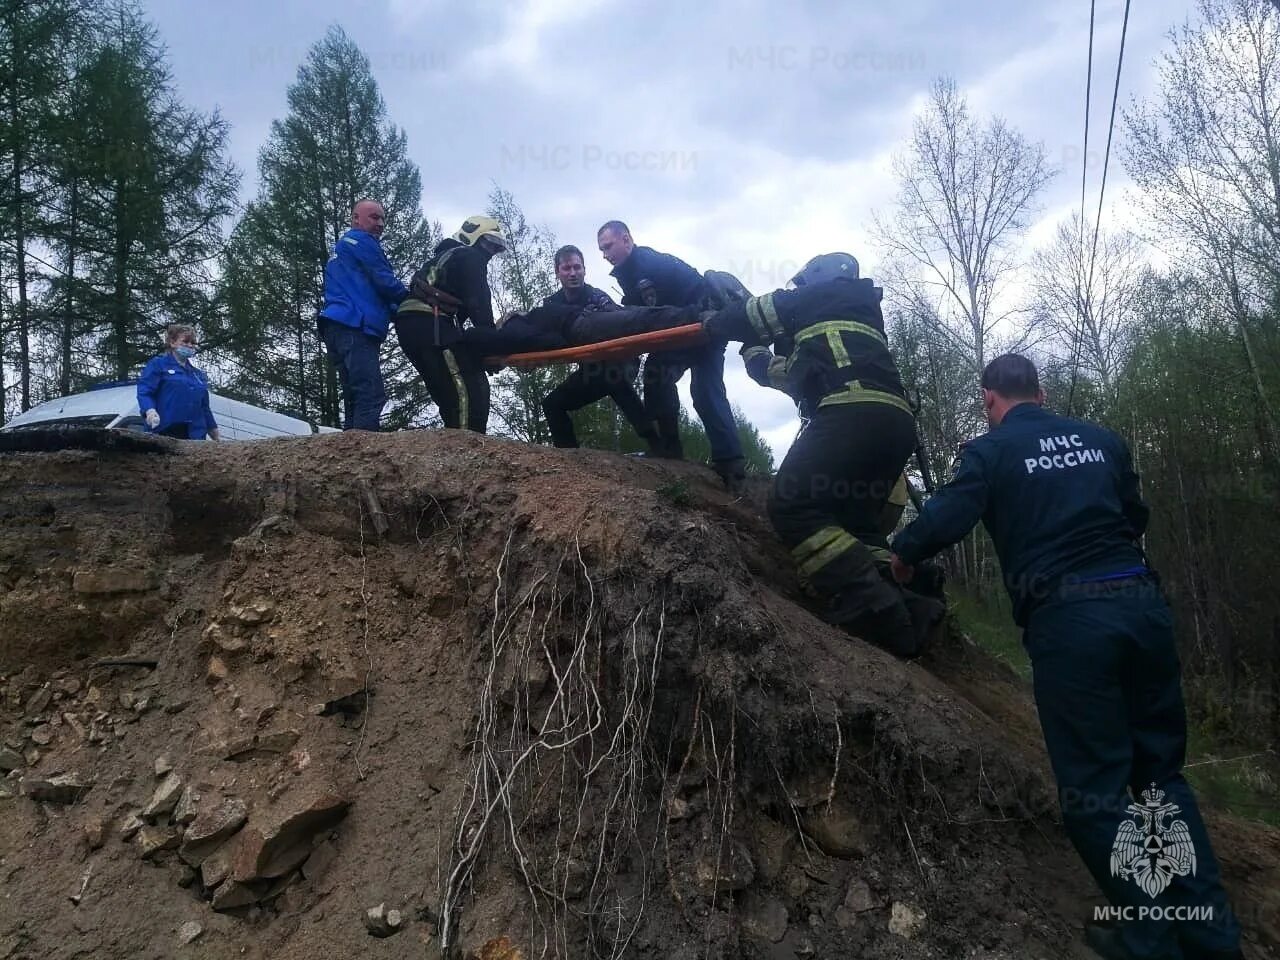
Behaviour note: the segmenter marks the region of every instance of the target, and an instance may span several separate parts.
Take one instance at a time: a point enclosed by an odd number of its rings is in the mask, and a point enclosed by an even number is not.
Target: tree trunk
[[[21,41],[21,27],[14,20],[12,7],[7,25],[12,42],[12,60],[14,73],[9,99],[10,153],[13,208],[13,245],[15,260],[17,288],[17,300],[15,314],[17,332],[20,392],[20,410],[25,411],[31,407],[30,390],[31,369],[30,356],[29,306],[27,298],[28,279],[25,260],[26,228],[25,205],[23,201],[23,188],[25,152],[23,112],[20,102],[19,88],[24,56]]]
[[[113,286],[111,326],[115,342],[115,379],[127,379],[131,364],[128,346],[129,332],[129,293],[128,258],[129,244],[125,230],[126,211],[122,209],[120,197],[124,187],[118,180],[115,184],[116,193],[114,253],[112,266]]]
[[[1227,264],[1226,278],[1231,295],[1233,318],[1240,337],[1251,378],[1251,385],[1258,407],[1259,439],[1263,457],[1272,481],[1273,493],[1280,482],[1280,435],[1277,431],[1275,417],[1268,398],[1254,351],[1248,327],[1248,310],[1242,298],[1233,261]]]
[[[5,377],[5,362],[6,358],[5,349],[6,338],[3,312],[0,312],[0,425],[3,425],[7,418],[6,414],[7,408],[7,387]],[[4,290],[4,272],[0,269],[0,291]],[[3,298],[0,296],[0,307],[3,307]],[[0,267],[3,267],[3,260],[0,260]]]
[[[60,396],[68,396],[71,392],[71,383],[73,332],[75,309],[74,287],[76,275],[77,231],[77,218],[79,193],[77,180],[73,179],[70,186],[66,263],[66,291],[63,321],[61,327],[60,372],[59,385]]]

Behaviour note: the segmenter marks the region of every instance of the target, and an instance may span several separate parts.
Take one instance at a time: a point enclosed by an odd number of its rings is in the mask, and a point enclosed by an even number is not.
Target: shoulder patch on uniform
[[[349,243],[353,245],[359,245],[359,242],[356,238],[348,236],[341,237],[341,242]]]

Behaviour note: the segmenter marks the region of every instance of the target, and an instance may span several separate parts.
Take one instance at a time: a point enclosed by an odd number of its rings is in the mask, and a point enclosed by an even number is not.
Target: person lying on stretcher
[[[513,312],[500,319],[494,329],[468,327],[462,331],[462,342],[479,354],[491,357],[556,349],[602,342],[639,334],[700,323],[700,309],[715,309],[735,299],[744,298],[745,288],[729,275],[708,271],[710,293],[706,304],[682,307],[618,307],[608,310],[598,309],[591,304],[581,305],[556,304],[539,306],[527,312]],[[443,313],[450,313],[454,305],[448,295],[416,283],[413,293]]]

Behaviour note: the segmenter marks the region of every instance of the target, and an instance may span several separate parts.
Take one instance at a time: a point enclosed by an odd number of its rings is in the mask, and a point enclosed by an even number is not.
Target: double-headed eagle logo
[[[1165,821],[1181,810],[1176,804],[1164,802],[1165,793],[1153,784],[1142,792],[1143,804],[1131,803],[1125,811],[1134,818],[1124,820],[1120,825],[1111,851],[1110,870],[1112,875],[1132,880],[1153,899],[1160,895],[1171,883],[1175,876],[1195,875],[1196,869],[1196,856],[1188,825],[1182,820]]]

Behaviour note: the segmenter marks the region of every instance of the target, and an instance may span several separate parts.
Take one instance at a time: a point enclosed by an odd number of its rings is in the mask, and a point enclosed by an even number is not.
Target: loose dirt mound
[[[1022,958],[1084,956],[1074,944],[1091,912],[1093,888],[1062,839],[1030,709],[1014,683],[961,643],[910,666],[825,626],[800,605],[787,560],[752,502],[729,503],[704,469],[439,432],[182,446],[173,456],[108,451],[0,455],[0,767],[13,770],[0,786],[0,958],[319,957],[641,958],[942,957]],[[1229,881],[1263,957],[1279,939],[1280,841],[1272,831],[1216,824]]]

